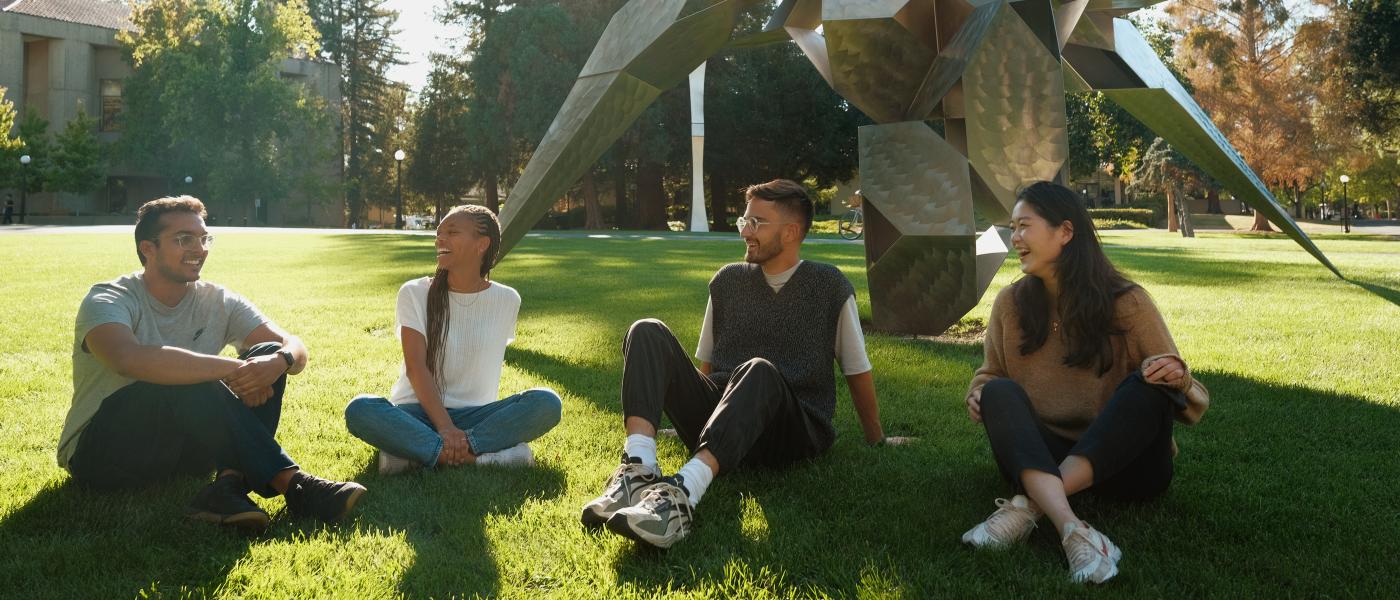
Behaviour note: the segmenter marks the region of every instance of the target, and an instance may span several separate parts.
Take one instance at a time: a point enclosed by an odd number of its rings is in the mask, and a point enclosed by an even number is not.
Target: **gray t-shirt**
[[[85,338],[97,326],[109,323],[119,323],[130,328],[139,344],[149,346],[172,346],[203,354],[217,355],[228,345],[241,346],[248,335],[268,320],[243,297],[218,285],[202,281],[189,284],[187,293],[175,307],[168,307],[149,295],[140,271],[109,282],[93,285],[78,309],[72,350],[74,395],[58,445],[58,464],[65,469],[75,451],[80,434],[108,396],[135,381],[107,368],[84,345]]]

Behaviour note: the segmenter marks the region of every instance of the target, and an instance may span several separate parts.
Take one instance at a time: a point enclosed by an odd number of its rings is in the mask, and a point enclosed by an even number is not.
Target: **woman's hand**
[[[444,442],[438,458],[438,463],[450,466],[457,466],[465,463],[470,455],[470,447],[465,432],[454,426],[439,428],[438,433]]]
[[[969,416],[972,421],[976,423],[982,423],[982,418],[980,412],[980,397],[983,389],[979,387],[969,392],[965,400]]]
[[[1153,361],[1144,367],[1142,372],[1145,381],[1152,384],[1169,386],[1175,389],[1182,389],[1186,382],[1186,365],[1180,360],[1170,356],[1164,356]]]

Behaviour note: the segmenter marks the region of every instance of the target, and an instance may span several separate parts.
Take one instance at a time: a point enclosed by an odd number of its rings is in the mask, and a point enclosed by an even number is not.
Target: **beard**
[[[745,261],[754,264],[763,264],[781,253],[783,249],[781,240],[775,240],[767,244],[760,242],[754,246],[746,246]]]

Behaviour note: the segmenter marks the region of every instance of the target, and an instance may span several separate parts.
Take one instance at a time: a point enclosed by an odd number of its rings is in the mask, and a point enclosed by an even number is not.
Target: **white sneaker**
[[[380,450],[378,454],[378,473],[381,475],[394,475],[421,467],[417,462],[388,453],[384,451]]]
[[[1071,581],[1078,583],[1083,582],[1102,583],[1115,576],[1118,572],[1116,565],[1123,553],[1108,538],[1084,522],[1067,524],[1062,546],[1066,554],[1071,574]]]
[[[1032,509],[1028,498],[1023,495],[1016,495],[1010,501],[999,497],[994,502],[999,508],[985,520],[962,535],[962,541],[977,548],[1003,548],[1025,540],[1036,526],[1036,522],[1042,514]]]
[[[475,464],[506,467],[526,467],[535,465],[533,453],[527,444],[523,442],[509,448],[495,452],[479,454]]]

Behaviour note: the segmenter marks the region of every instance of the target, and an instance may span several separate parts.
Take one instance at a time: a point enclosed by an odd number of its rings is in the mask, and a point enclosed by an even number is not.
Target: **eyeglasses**
[[[791,222],[776,222],[768,221],[755,217],[745,217],[741,216],[736,219],[736,226],[741,232],[752,228],[756,230],[763,225],[772,224],[788,224]]]
[[[199,236],[191,234],[180,234],[171,239],[182,249],[189,250],[212,247],[215,237],[211,234],[206,234]]]

